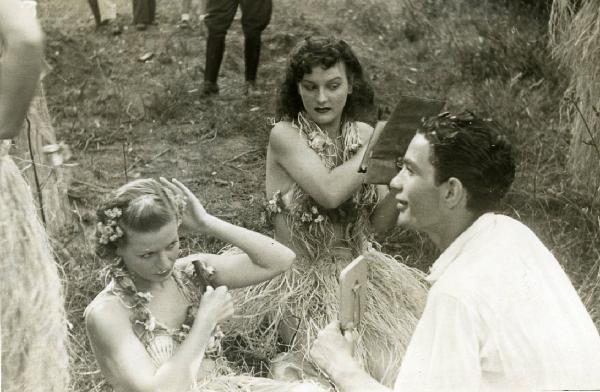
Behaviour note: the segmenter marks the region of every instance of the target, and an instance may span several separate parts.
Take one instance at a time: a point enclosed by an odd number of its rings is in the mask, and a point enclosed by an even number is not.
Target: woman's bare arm
[[[269,142],[269,148],[275,160],[303,190],[322,206],[326,208],[335,208],[351,197],[364,180],[364,174],[359,173],[358,171],[366,146],[364,146],[348,161],[333,169],[325,167],[318,154],[309,147],[304,137],[290,123],[280,122],[274,126],[271,132]]]
[[[210,255],[206,260],[207,264],[215,268],[214,282],[218,285],[224,285],[230,288],[238,288],[256,284],[272,278],[290,268],[295,259],[295,253],[285,246],[268,236],[214,218],[211,228],[211,235],[240,248],[244,253],[235,255]]]
[[[183,184],[174,179],[170,182],[161,177],[162,184],[170,187],[175,192],[187,197],[187,208],[183,218],[184,227],[195,232],[216,237],[223,241],[239,247],[244,253],[233,255],[214,255],[206,254],[201,256],[202,261],[214,268],[215,272],[213,280],[216,285],[224,285],[231,288],[237,288],[252,285],[267,280],[288,269],[295,260],[295,253],[285,246],[270,237],[226,222],[207,213],[196,196]]]

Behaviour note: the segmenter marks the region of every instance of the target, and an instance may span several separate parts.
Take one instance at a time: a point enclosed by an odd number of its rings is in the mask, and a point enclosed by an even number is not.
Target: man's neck
[[[479,216],[469,211],[462,211],[462,212],[448,216],[448,219],[445,220],[445,224],[435,233],[430,233],[429,236],[438,249],[442,252],[448,248],[454,241],[458,237],[475,222],[478,217]]]

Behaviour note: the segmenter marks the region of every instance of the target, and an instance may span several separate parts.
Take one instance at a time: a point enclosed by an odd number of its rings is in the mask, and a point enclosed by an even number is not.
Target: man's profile
[[[399,213],[397,224],[426,233],[442,253],[434,263],[427,278],[432,284],[424,311],[404,357],[394,391],[473,391],[600,390],[600,336],[569,279],[555,258],[530,229],[515,219],[494,212],[511,185],[515,175],[515,166],[510,143],[493,122],[480,119],[470,113],[455,115],[446,113],[426,120],[408,146],[401,170],[389,185],[396,191]],[[337,324],[332,323],[321,332],[311,351],[312,357],[331,377],[341,391],[384,391],[388,389],[378,384],[352,360],[349,343],[340,335]]]

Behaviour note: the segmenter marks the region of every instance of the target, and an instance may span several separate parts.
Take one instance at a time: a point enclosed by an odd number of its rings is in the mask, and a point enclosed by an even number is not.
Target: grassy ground
[[[158,12],[158,24],[141,33],[130,27],[131,7],[126,0],[118,0],[122,34],[112,35],[110,26],[96,31],[85,1],[56,0],[39,5],[47,36],[47,58],[54,70],[45,80],[48,102],[59,138],[71,145],[79,165],[71,169],[70,193],[76,224],[60,236],[57,257],[64,271],[68,316],[72,326],[71,333],[73,391],[101,390],[106,387],[89,350],[82,324],[82,310],[103,286],[101,263],[92,253],[93,210],[103,194],[128,179],[161,175],[179,178],[197,192],[209,211],[239,225],[270,233],[262,214],[265,148],[273,109],[272,93],[249,99],[243,96],[243,40],[238,20],[234,24],[227,38],[227,51],[220,76],[221,96],[210,100],[201,99],[197,92],[202,79],[205,43],[203,30],[197,22],[191,30],[179,30],[176,25],[179,13],[177,2],[160,2]],[[563,264],[600,326],[600,307],[598,266],[600,262],[600,203],[592,197],[575,189],[565,168],[569,131],[560,125],[557,110],[564,88],[564,76],[557,71],[545,48],[547,15],[545,1],[534,2],[500,0],[448,2],[429,0],[411,4],[378,0],[307,0],[300,2],[277,0],[272,23],[265,33],[259,79],[265,91],[273,93],[281,77],[287,53],[295,41],[309,34],[334,34],[345,38],[355,48],[373,82],[379,106],[391,108],[400,93],[447,98],[452,108],[469,107],[503,122],[516,145],[520,164],[516,181],[503,209],[532,227]],[[389,253],[403,255],[407,262],[425,270],[435,257],[435,252],[424,238],[400,230],[381,240]],[[187,238],[187,249],[217,251],[223,244],[211,238]],[[149,62],[139,62],[138,58],[149,51],[155,55]]]

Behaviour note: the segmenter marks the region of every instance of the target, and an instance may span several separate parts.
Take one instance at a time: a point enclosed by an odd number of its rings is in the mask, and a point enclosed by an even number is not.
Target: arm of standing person
[[[317,153],[308,146],[305,137],[294,127],[290,123],[280,122],[275,125],[271,132],[269,142],[269,149],[274,159],[304,191],[312,197],[317,203],[326,208],[336,208],[350,197],[363,182],[365,175],[358,172],[366,148],[364,144],[355,155],[347,161],[332,169],[326,167]],[[359,123],[362,134],[372,130],[367,124]]]
[[[230,288],[237,288],[252,285],[270,279],[288,269],[295,260],[295,253],[285,246],[267,236],[226,222],[207,213],[197,198],[185,185],[174,179],[170,182],[161,177],[162,183],[170,187],[173,191],[183,195],[187,198],[188,206],[182,222],[183,227],[194,232],[213,236],[240,248],[245,253],[232,255],[222,255],[206,254],[200,255],[201,260],[214,269],[213,281],[217,285],[224,285]]]
[[[2,41],[3,50],[0,71],[0,139],[9,139],[17,136],[23,125],[29,106],[37,88],[42,67],[43,51],[43,34],[35,16],[27,10],[22,8],[17,0],[1,0],[0,5],[0,37]]]
[[[233,314],[233,302],[226,288],[221,286],[215,289],[208,287],[201,300],[194,323],[185,339],[170,359],[158,367],[154,365],[144,346],[132,330],[129,312],[116,297],[92,306],[86,314],[86,329],[96,358],[105,376],[117,391],[140,392],[179,392],[188,391],[200,368],[208,342],[216,325]]]

